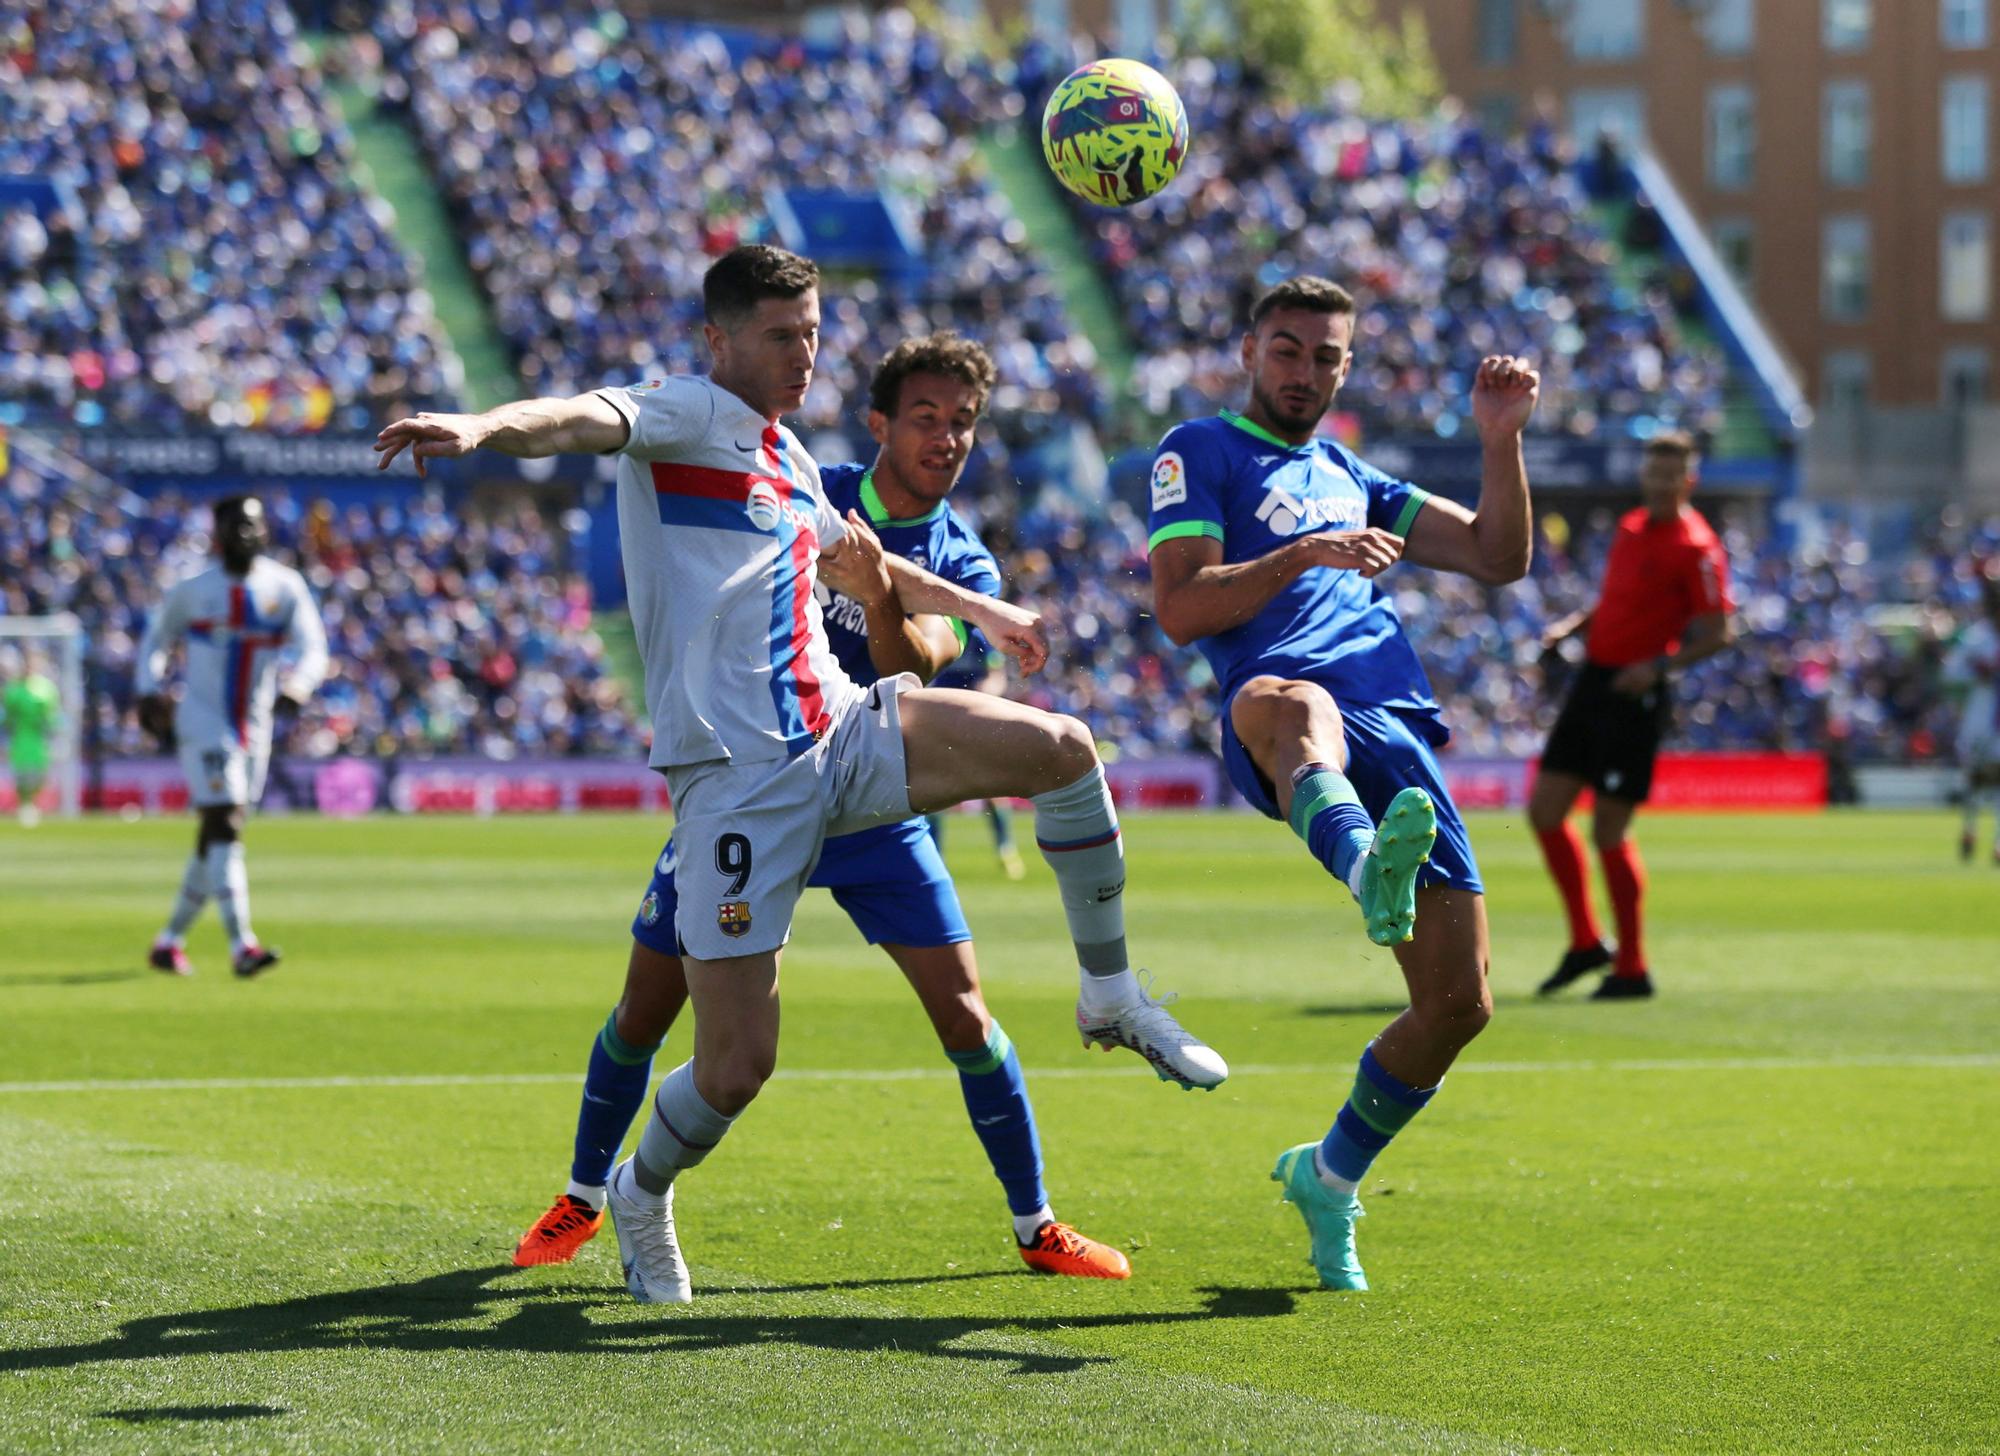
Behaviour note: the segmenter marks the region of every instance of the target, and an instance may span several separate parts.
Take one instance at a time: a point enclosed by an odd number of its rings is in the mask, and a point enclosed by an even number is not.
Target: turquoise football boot
[[[1369,1287],[1354,1244],[1354,1222],[1365,1213],[1357,1196],[1336,1191],[1321,1181],[1315,1166],[1317,1143],[1309,1142],[1288,1149],[1279,1156],[1271,1177],[1283,1186],[1282,1200],[1293,1204],[1303,1216],[1311,1237],[1311,1258],[1324,1288],[1365,1292]]]
[[[1416,875],[1428,860],[1437,835],[1435,804],[1423,789],[1412,787],[1401,791],[1390,804],[1363,865],[1359,902],[1365,916],[1368,938],[1377,945],[1390,946],[1411,940],[1414,932]]]

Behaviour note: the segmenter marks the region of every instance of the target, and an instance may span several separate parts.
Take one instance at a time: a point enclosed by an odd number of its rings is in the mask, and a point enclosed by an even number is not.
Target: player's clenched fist
[[[885,550],[879,538],[859,514],[851,509],[846,515],[846,536],[831,548],[822,552],[818,559],[820,577],[828,587],[869,608],[880,607],[896,590],[887,566]]]
[[[480,417],[472,415],[422,413],[390,424],[379,433],[374,449],[379,453],[378,468],[385,469],[407,447],[421,477],[427,474],[425,461],[430,458],[451,458],[465,455],[478,448],[486,437],[487,428]]]
[[[1481,361],[1472,392],[1472,404],[1475,422],[1483,437],[1502,437],[1519,434],[1525,427],[1539,398],[1539,374],[1526,359],[1512,356],[1490,356]]]
[[[1354,570],[1371,579],[1400,559],[1404,544],[1403,539],[1385,530],[1371,527],[1359,530],[1315,534],[1304,539],[1313,552],[1312,564],[1338,570]]]

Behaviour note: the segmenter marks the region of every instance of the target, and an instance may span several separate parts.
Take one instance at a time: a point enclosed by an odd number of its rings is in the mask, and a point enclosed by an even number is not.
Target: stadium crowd
[[[569,534],[527,505],[484,514],[449,507],[437,492],[345,505],[278,492],[269,495],[278,557],[298,564],[322,603],[334,664],[328,683],[288,731],[295,755],[639,755],[647,730],[607,663],[585,577],[569,568]],[[1851,762],[1929,760],[1949,751],[1951,702],[1938,685],[1945,644],[1973,611],[1983,573],[2000,563],[2000,521],[1952,525],[1887,563],[1873,560],[1861,537],[1833,529],[1785,547],[1733,509],[1716,514],[1729,550],[1743,636],[1733,649],[1686,675],[1672,744],[1695,749],[1832,749]],[[1014,685],[1023,699],[1082,717],[1112,754],[1148,756],[1216,748],[1218,705],[1209,671],[1195,650],[1173,646],[1152,619],[1144,521],[1121,501],[1091,510],[1048,496],[1022,513],[967,509],[1000,555],[1012,598],[1044,612],[1053,651],[1045,673]],[[112,755],[147,751],[131,710],[132,657],[146,617],[166,585],[204,564],[207,510],[173,494],[144,498],[78,485],[12,451],[0,500],[0,614],[77,613],[89,631],[93,734]],[[1425,661],[1460,755],[1518,757],[1537,754],[1557,706],[1566,665],[1540,650],[1546,625],[1594,599],[1615,513],[1601,508],[1571,519],[1545,514],[1531,576],[1505,590],[1402,565],[1383,578]]]
[[[984,341],[1001,371],[988,446],[1011,454],[1014,474],[1038,481],[1066,457],[1069,428],[1099,413],[1093,351],[1071,327],[1050,278],[1028,250],[1024,231],[975,158],[980,121],[1011,96],[978,67],[951,56],[901,10],[853,20],[839,42],[821,45],[512,0],[394,0],[380,8],[355,64],[387,66],[386,105],[406,109],[531,393],[574,393],[597,384],[705,367],[700,330],[700,276],[714,256],[743,241],[783,241],[773,222],[804,188],[884,195],[911,241],[912,259],[827,290],[816,380],[794,427],[845,455],[865,443],[855,412],[873,365],[900,338],[947,325]]]
[[[1355,369],[1340,399],[1364,435],[1456,435],[1469,429],[1465,403],[1479,358],[1496,352],[1533,356],[1543,373],[1543,396],[1533,428],[1585,436],[1611,429],[1643,435],[1665,424],[1712,432],[1721,422],[1725,368],[1718,353],[1684,339],[1664,285],[1624,281],[1613,267],[1611,243],[1592,219],[1569,142],[1544,122],[1513,136],[1493,136],[1448,102],[1420,122],[1370,120],[1333,102],[1310,110],[1275,95],[1239,65],[1190,54],[1171,69],[1190,116],[1192,148],[1173,188],[1130,210],[1072,206],[1141,353],[1132,385],[1145,414],[1178,419],[1210,412],[1238,390],[1237,344],[1241,321],[1254,294],[1292,272],[1319,272],[1346,281],[1360,297]],[[1030,43],[1016,74],[1030,116],[1078,56]]]
[[[563,568],[568,543],[535,510],[523,507],[485,516],[449,509],[436,493],[348,506],[266,492],[276,557],[300,568],[320,603],[332,664],[327,681],[284,732],[284,750],[310,759],[348,753],[385,757],[467,754],[488,757],[639,754],[645,737],[605,661],[585,580]],[[132,682],[138,639],[166,587],[206,565],[208,509],[170,494],[147,499],[82,491],[16,453],[0,505],[0,613],[75,612],[87,630],[90,703],[86,734],[95,750],[114,756],[152,752],[133,711]]]
[[[17,420],[45,416],[69,425],[161,428],[248,426],[287,432],[366,429],[378,416],[433,404],[455,395],[457,366],[434,323],[418,272],[396,243],[381,205],[357,189],[346,134],[330,117],[320,80],[284,0],[162,0],[148,5],[87,0],[0,0],[0,177],[45,184],[47,193],[0,192],[0,397]]]

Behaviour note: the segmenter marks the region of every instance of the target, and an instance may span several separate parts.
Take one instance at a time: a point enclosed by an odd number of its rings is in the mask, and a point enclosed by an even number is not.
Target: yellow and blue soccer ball
[[[1154,69],[1129,59],[1108,59],[1086,64],[1072,73],[1055,89],[1046,107],[1041,128],[1046,163],[1066,189],[1089,202],[1106,206],[1127,206],[1157,194],[1174,180],[1187,154],[1189,134],[1185,107],[1172,85]]]

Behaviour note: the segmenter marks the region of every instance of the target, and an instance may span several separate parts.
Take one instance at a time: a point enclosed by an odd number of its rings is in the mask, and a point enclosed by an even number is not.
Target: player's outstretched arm
[[[887,564],[887,554],[878,537],[859,515],[850,511],[845,536],[836,548],[820,557],[820,578],[830,587],[862,605],[866,620],[866,640],[871,664],[882,677],[910,671],[926,684],[958,657],[962,644],[948,619],[932,613],[911,614],[905,609]]]
[[[913,614],[931,614],[956,618],[983,632],[994,646],[1016,660],[1025,673],[1040,671],[1049,652],[1038,614],[949,582],[890,552],[883,559],[904,611]],[[856,527],[867,528],[856,513],[849,511],[844,538],[820,560],[839,559],[842,552],[852,548]]]
[[[1439,497],[1430,498],[1412,524],[1406,554],[1414,563],[1463,574],[1491,585],[1505,585],[1526,576],[1532,559],[1532,521],[1522,436],[1539,396],[1539,375],[1524,359],[1492,355],[1481,363],[1472,394],[1473,413],[1482,443],[1482,488],[1476,512]]]
[[[597,393],[563,399],[543,398],[514,402],[480,414],[420,414],[394,422],[381,431],[374,447],[379,454],[378,468],[386,469],[402,450],[408,449],[420,476],[425,475],[427,459],[454,458],[483,447],[520,458],[536,458],[565,453],[605,453],[625,446],[630,429],[616,408]]]
[[[1395,563],[1403,552],[1403,539],[1377,527],[1354,531],[1320,532],[1295,539],[1251,561],[1225,566],[1222,542],[1207,536],[1176,537],[1162,541],[1151,553],[1156,618],[1169,637],[1182,646],[1251,621],[1284,588],[1308,570],[1318,567],[1355,570],[1370,579]]]

